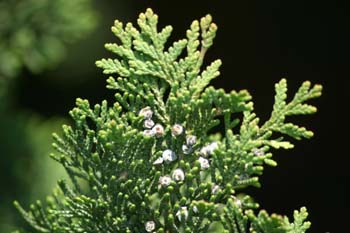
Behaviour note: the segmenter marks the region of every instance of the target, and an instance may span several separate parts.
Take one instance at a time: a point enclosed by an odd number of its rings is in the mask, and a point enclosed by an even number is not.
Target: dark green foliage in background
[[[23,66],[35,73],[42,71],[57,64],[64,56],[66,49],[66,44],[80,39],[93,29],[96,25],[96,16],[91,4],[91,0],[74,0],[70,1],[60,0],[9,0],[0,2],[0,68],[0,77],[15,77],[19,72]]]
[[[30,203],[40,196],[44,198],[49,191],[54,187],[54,181],[58,179],[66,176],[61,168],[56,165],[53,161],[49,160],[47,155],[52,151],[51,144],[51,132],[58,129],[64,121],[59,119],[52,119],[45,121],[40,117],[34,114],[30,115],[29,113],[19,115],[14,118],[13,113],[8,114],[0,113],[0,127],[4,133],[0,134],[1,145],[0,150],[1,154],[0,171],[0,183],[2,187],[0,194],[0,232],[10,232],[14,230],[15,225],[22,222],[19,218],[11,204],[14,197],[25,203]]]
[[[36,232],[235,232],[305,232],[311,225],[306,221],[307,213],[305,208],[294,212],[294,220],[277,215],[268,215],[265,210],[255,211],[259,206],[252,198],[244,193],[245,188],[251,186],[260,187],[259,176],[263,173],[264,165],[277,166],[272,157],[271,149],[290,149],[294,145],[288,140],[275,134],[288,136],[296,139],[309,138],[313,135],[311,131],[287,121],[288,116],[316,113],[316,108],[304,102],[320,96],[322,88],[307,81],[303,83],[292,99],[287,100],[287,81],[283,79],[275,85],[275,101],[271,117],[261,124],[253,111],[252,97],[246,90],[229,92],[208,86],[209,82],[219,75],[220,60],[213,61],[207,68],[202,68],[204,55],[213,42],[217,28],[209,15],[192,23],[186,34],[187,38],[176,42],[166,49],[165,44],[173,29],[170,25],[158,31],[158,17],[149,9],[140,15],[137,22],[140,29],[136,29],[130,22],[124,26],[117,20],[112,28],[113,33],[119,38],[118,44],[106,44],[106,48],[116,54],[116,58],[98,60],[97,65],[107,74],[120,75],[108,79],[108,88],[116,91],[116,102],[109,106],[106,100],[92,107],[87,100],[77,99],[77,106],[69,113],[75,122],[75,127],[63,125],[63,137],[55,136],[54,148],[59,152],[51,157],[62,164],[72,181],[72,185],[59,181],[59,188],[47,201],[45,205],[38,201],[27,212],[16,202],[17,207]],[[223,134],[215,131],[215,126],[221,123],[225,126]],[[81,184],[87,184],[88,190]]]
[[[20,221],[12,205],[12,201],[14,197],[25,203],[31,203],[33,195],[42,197],[53,188],[55,179],[65,177],[60,167],[52,161],[45,156],[51,152],[51,132],[57,129],[65,120],[54,118],[47,120],[35,113],[18,108],[15,102],[18,80],[29,78],[30,74],[38,74],[54,67],[65,58],[68,45],[82,39],[95,28],[97,21],[97,15],[90,0],[74,0],[70,1],[58,0],[5,0],[0,2],[0,127],[1,131],[0,136],[0,182],[1,186],[0,195],[0,232],[9,232],[14,230],[14,225],[19,225]]]

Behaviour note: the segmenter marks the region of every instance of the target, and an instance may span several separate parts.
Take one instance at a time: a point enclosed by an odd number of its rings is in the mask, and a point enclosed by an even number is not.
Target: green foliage
[[[57,119],[50,119],[50,121],[46,121],[34,114],[15,114],[11,111],[5,112],[0,111],[0,127],[2,131],[0,135],[1,144],[0,149],[0,182],[5,188],[0,189],[0,232],[11,232],[18,227],[19,223],[24,224],[17,212],[13,207],[12,203],[14,198],[20,199],[22,203],[30,203],[34,200],[45,197],[53,188],[58,178],[67,177],[64,173],[64,169],[45,155],[53,151],[51,144],[50,135],[52,131],[59,130],[64,121]]]
[[[0,232],[10,232],[18,222],[17,212],[12,205],[13,198],[20,199],[22,203],[32,202],[31,198],[35,192],[35,198],[46,195],[48,191],[52,189],[53,181],[62,176],[56,163],[43,155],[49,153],[52,149],[49,135],[55,130],[57,125],[61,125],[62,121],[51,119],[50,123],[43,122],[41,118],[34,114],[17,110],[18,106],[14,106],[13,91],[16,83],[15,78],[19,78],[24,67],[34,73],[39,73],[56,65],[64,56],[69,44],[83,38],[93,29],[96,23],[96,14],[92,7],[92,0],[74,0],[70,1],[60,0],[0,0],[0,7],[0,117],[1,139],[0,152],[1,156],[0,163],[0,180],[4,187],[0,192]]]
[[[84,36],[95,26],[96,19],[90,0],[74,0],[70,1],[60,0],[9,0],[0,2],[0,79],[2,79],[16,76],[23,66],[34,72],[39,72],[46,68],[51,67],[61,60],[65,52],[67,43],[74,41]]]
[[[173,43],[169,48],[164,47],[173,29],[170,25],[159,31],[157,27],[158,17],[149,9],[140,15],[137,22],[139,30],[130,23],[125,26],[117,20],[111,30],[119,38],[119,43],[106,44],[106,48],[117,55],[114,59],[102,59],[96,63],[106,74],[119,75],[109,78],[107,87],[116,91],[116,102],[109,106],[106,101],[91,107],[87,100],[77,99],[77,107],[70,112],[76,126],[63,126],[63,137],[54,136],[57,153],[51,157],[63,165],[70,177],[73,186],[68,186],[64,180],[59,182],[60,190],[49,198],[46,207],[37,201],[27,213],[16,201],[17,207],[36,232],[238,232],[305,232],[311,224],[304,221],[307,215],[305,208],[294,214],[294,222],[290,223],[288,218],[276,215],[268,215],[265,211],[255,212],[259,205],[249,196],[240,192],[249,186],[260,186],[258,177],[262,174],[264,165],[277,166],[269,149],[290,149],[294,145],[285,138],[273,136],[277,133],[297,139],[312,137],[312,133],[304,128],[285,121],[287,116],[309,114],[316,112],[316,107],[305,104],[307,100],[320,96],[321,86],[313,86],[308,82],[304,82],[291,101],[287,101],[287,83],[283,78],[276,86],[275,102],[270,119],[261,125],[255,113],[249,92],[244,91],[226,93],[221,89],[215,89],[207,84],[219,75],[220,60],[216,60],[206,68],[202,68],[204,55],[213,42],[217,28],[209,15],[192,23],[186,34],[187,38]],[[224,134],[217,133],[215,126],[224,124]]]

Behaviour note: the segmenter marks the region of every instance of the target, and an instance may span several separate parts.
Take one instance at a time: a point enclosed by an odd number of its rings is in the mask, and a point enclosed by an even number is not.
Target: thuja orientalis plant
[[[275,101],[270,119],[261,123],[255,114],[250,94],[246,90],[226,92],[208,85],[210,81],[219,75],[220,60],[213,61],[207,68],[202,69],[204,55],[213,42],[217,29],[209,15],[192,23],[186,34],[187,38],[180,40],[165,49],[165,45],[173,27],[167,26],[158,32],[157,25],[158,17],[149,9],[137,19],[138,29],[130,23],[125,26],[117,20],[111,29],[120,42],[107,44],[106,48],[117,56],[112,59],[102,59],[96,63],[105,74],[118,75],[107,79],[107,87],[115,91],[116,102],[111,106],[105,101],[91,108],[87,100],[77,99],[77,107],[70,112],[76,126],[63,126],[63,137],[54,136],[54,146],[58,152],[53,158],[63,165],[70,177],[72,185],[68,185],[65,181],[58,181],[59,189],[43,205],[38,200],[27,212],[16,202],[17,207],[36,232],[232,232],[236,233],[249,232],[305,232],[311,225],[306,221],[307,213],[305,207],[294,213],[294,219],[255,210],[260,206],[243,191],[250,186],[260,186],[258,177],[262,174],[264,165],[277,166],[269,149],[291,149],[293,144],[275,133],[297,139],[310,138],[313,134],[305,128],[285,121],[287,116],[316,113],[316,108],[303,102],[321,95],[321,85],[312,86],[308,81],[303,83],[290,102],[287,102],[287,84],[285,78],[275,85]],[[224,133],[213,132],[219,123],[224,124]],[[242,122],[238,119],[243,116]]]

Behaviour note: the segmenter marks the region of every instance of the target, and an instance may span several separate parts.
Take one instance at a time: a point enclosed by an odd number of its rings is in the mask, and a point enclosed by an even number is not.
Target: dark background
[[[113,56],[103,49],[103,43],[115,41],[110,29],[114,19],[135,22],[137,15],[150,6],[160,16],[160,26],[170,24],[174,26],[173,40],[185,37],[185,31],[193,20],[210,13],[219,27],[217,37],[207,57],[207,63],[219,57],[224,62],[221,71],[222,75],[212,83],[216,87],[221,87],[228,91],[232,89],[248,89],[254,98],[256,111],[263,120],[268,118],[272,108],[274,84],[282,78],[287,78],[291,94],[305,80],[324,85],[323,97],[312,102],[320,111],[315,115],[296,118],[295,122],[299,123],[314,131],[315,137],[310,140],[295,141],[296,149],[287,151],[275,151],[275,158],[280,165],[275,168],[267,168],[261,179],[262,188],[248,190],[267,211],[291,216],[293,210],[303,206],[308,208],[312,225],[310,232],[346,232],[350,207],[349,168],[349,135],[347,115],[349,96],[348,80],[349,76],[349,23],[345,7],[338,1],[257,1],[164,1],[159,0],[147,1],[95,1],[100,14],[100,22],[97,30],[78,45],[72,46],[67,60],[56,69],[37,75],[24,70],[22,78],[16,80],[16,107],[36,112],[47,118],[54,116],[67,116],[67,112],[73,107],[76,97],[88,98],[94,104],[104,99],[113,100],[113,93],[104,88],[106,76],[93,65],[96,59]]]

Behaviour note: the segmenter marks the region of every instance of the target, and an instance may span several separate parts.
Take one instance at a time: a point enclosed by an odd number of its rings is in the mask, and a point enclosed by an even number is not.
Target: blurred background
[[[171,41],[185,36],[185,31],[193,20],[210,13],[219,27],[217,37],[207,57],[207,63],[219,57],[223,62],[221,76],[212,83],[215,87],[230,90],[248,89],[254,98],[256,111],[263,120],[268,118],[272,108],[274,84],[282,78],[287,78],[291,94],[305,79],[324,86],[324,96],[312,102],[320,109],[316,115],[292,119],[299,124],[304,125],[315,132],[315,137],[308,141],[295,141],[295,150],[274,152],[279,165],[275,168],[267,168],[261,180],[262,188],[258,189],[252,188],[247,191],[270,213],[274,212],[291,216],[293,210],[307,205],[312,223],[311,232],[344,232],[350,208],[349,165],[347,108],[349,104],[348,72],[349,60],[349,18],[344,4],[336,0],[323,3],[315,0],[305,1],[284,1],[280,0],[262,1],[168,1],[154,0],[150,1],[92,0],[0,0],[0,232],[9,232],[24,224],[11,203],[16,198],[25,206],[37,199],[44,199],[55,186],[57,179],[65,177],[63,170],[48,157],[51,152],[51,132],[60,132],[60,125],[70,122],[68,111],[73,108],[77,97],[88,98],[93,104],[105,99],[113,102],[113,93],[105,89],[105,75],[93,65],[96,60],[113,55],[104,50],[103,43],[116,41],[110,29],[114,19],[134,22],[141,11],[151,6],[160,18],[159,26],[174,25],[174,30]]]

